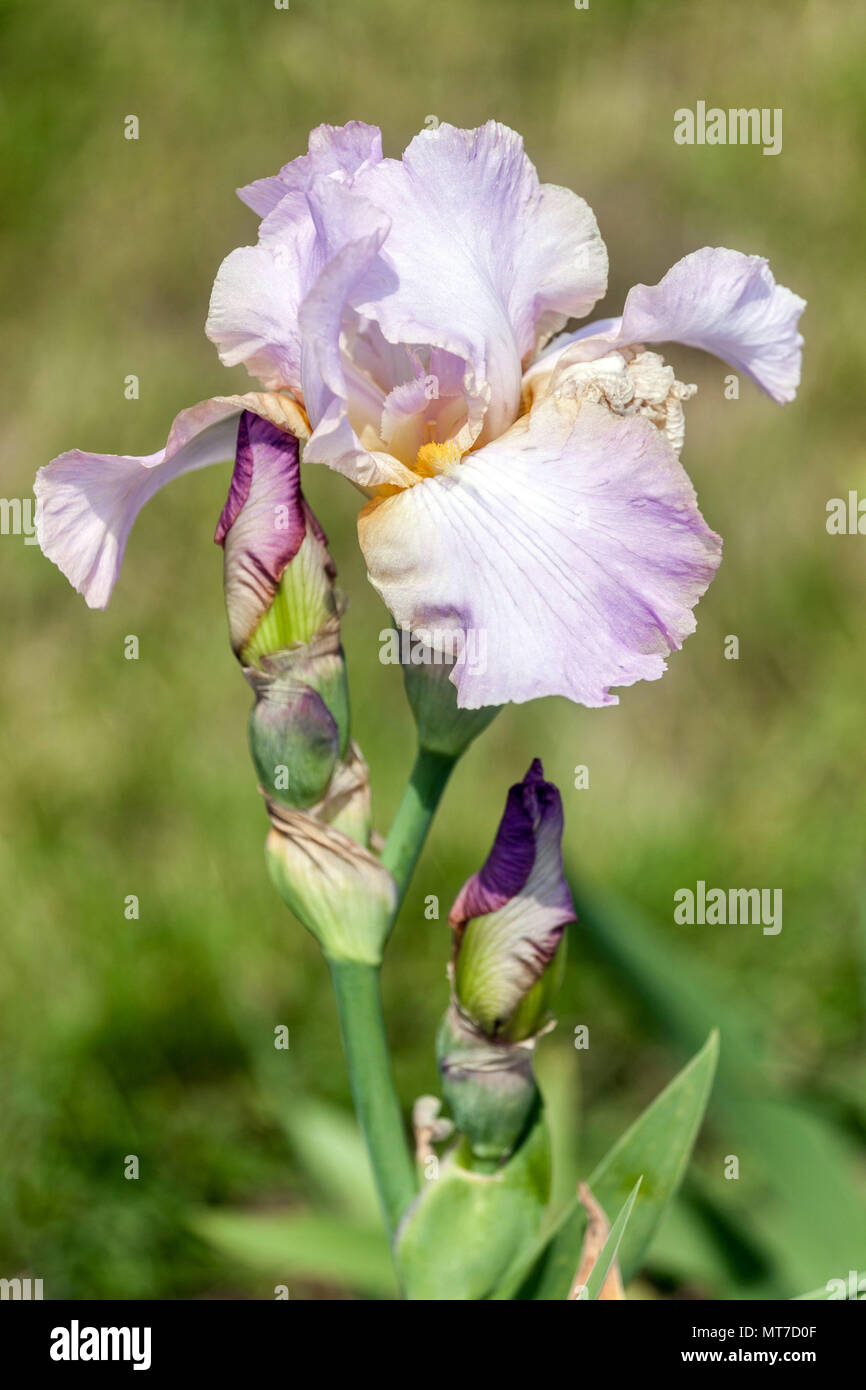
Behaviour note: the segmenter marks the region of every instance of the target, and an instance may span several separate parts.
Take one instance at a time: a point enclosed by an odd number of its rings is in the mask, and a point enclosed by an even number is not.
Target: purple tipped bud
[[[564,956],[562,937],[567,924],[575,920],[574,907],[561,865],[562,809],[558,788],[545,780],[540,760],[535,760],[521,783],[511,787],[494,843],[484,865],[461,889],[449,918],[456,937],[451,970],[452,1002],[439,1031],[437,1052],[444,1094],[454,1121],[481,1163],[499,1162],[515,1148],[539,1100],[532,1069],[532,1055],[537,1039],[550,1023],[550,1006],[558,985]]]
[[[567,924],[576,920],[572,899],[563,871],[561,846],[563,822],[560,794],[554,784],[545,781],[541,763],[536,758],[523,780],[509,790],[506,806],[492,849],[482,869],[470,878],[459,893],[449,918],[456,935],[453,968],[454,992],[461,1011],[488,1037],[526,1038],[543,1025],[549,1001],[543,988],[537,988],[554,958]]]

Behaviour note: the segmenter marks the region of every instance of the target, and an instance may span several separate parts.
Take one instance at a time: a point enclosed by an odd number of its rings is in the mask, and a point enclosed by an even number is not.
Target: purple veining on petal
[[[611,688],[661,676],[667,656],[696,627],[692,609],[712,579],[720,558],[721,542],[700,516],[694,490],[665,436],[645,418],[615,416],[603,405],[545,398],[500,439],[465,456],[458,468],[366,506],[358,518],[359,537],[371,579],[397,623],[413,630],[451,628],[483,639],[483,658],[475,659],[467,642],[451,673],[462,709],[558,694],[590,706],[617,703]]]
[[[283,573],[298,551],[305,537],[309,512],[300,488],[299,444],[296,438],[256,415],[246,411],[239,417],[236,459],[229,494],[218,523],[214,540],[224,548],[226,599],[232,643],[238,652],[250,639],[273,599]]]

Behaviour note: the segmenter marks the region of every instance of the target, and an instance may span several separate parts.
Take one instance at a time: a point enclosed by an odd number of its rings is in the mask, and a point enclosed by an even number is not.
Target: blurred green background
[[[387,153],[397,155],[429,114],[468,127],[495,116],[520,130],[543,179],[575,187],[594,207],[611,255],[611,292],[599,312],[616,313],[630,284],[656,281],[678,256],[709,243],[767,255],[778,279],[808,299],[803,392],[781,411],[744,381],[739,401],[723,399],[724,365],[677,348],[668,355],[700,392],[689,408],[685,460],[708,520],[726,539],[724,566],[698,610],[699,626],[662,681],[625,690],[620,707],[591,712],[558,700],[507,709],[459,767],[425,853],[383,976],[397,1079],[404,1102],[436,1087],[432,1037],[446,998],[447,907],[486,852],[508,788],[537,754],[565,796],[567,854],[586,913],[572,935],[558,1031],[541,1045],[541,1067],[559,1107],[560,1197],[720,1021],[724,1067],[688,1186],[657,1239],[638,1296],[794,1296],[866,1266],[866,935],[864,920],[863,538],[827,536],[826,500],[866,486],[861,387],[866,369],[863,242],[866,16],[854,0],[725,4],[595,0],[582,12],[566,0],[293,0],[287,12],[264,0],[104,0],[100,5],[0,3],[4,431],[3,494],[27,497],[36,467],[70,446],[138,453],[158,448],[178,408],[248,381],[223,369],[202,331],[212,278],[225,253],[255,239],[256,221],[232,191],[305,150],[309,127],[357,118],[382,125]],[[193,474],[160,494],[137,522],[110,610],[92,614],[35,546],[0,537],[5,661],[0,689],[2,921],[0,953],[0,1274],[43,1277],[46,1297],[271,1297],[278,1281],[299,1298],[387,1295],[387,1266],[376,1273],[364,1180],[338,1116],[349,1100],[328,980],[316,947],[276,900],[262,866],[265,823],[244,741],[249,695],[227,645],[215,527],[229,467]],[[378,827],[386,829],[408,771],[414,736],[398,673],[376,659],[385,613],[366,581],[353,534],[357,497],[340,478],[308,469],[307,490],[329,533],[351,610],[345,625],[357,737],[372,767]],[[784,152],[675,146],[672,112],[698,102],[784,109]],[[673,892],[702,878],[712,885],[782,887],[785,928],[674,926]],[[201,1207],[278,1211],[286,1240],[245,1256],[195,1230]],[[326,1253],[341,1208],[358,1234],[358,1260]],[[325,1132],[325,1154],[350,1153],[339,1175],[309,1153]],[[441,921],[424,920],[424,896],[440,895]],[[275,1025],[290,1027],[290,1051],[274,1052]],[[140,376],[140,400],[123,399],[126,374]],[[124,660],[125,635],[140,637],[140,660]],[[140,1180],[123,1178],[125,1155],[139,1155]],[[122,138],[127,114],[140,117],[140,140]],[[740,660],[724,660],[725,635],[739,636]],[[589,766],[589,790],[573,789],[575,765]],[[579,1023],[590,1027],[588,1052],[571,1046]],[[126,895],[140,896],[140,919],[124,919]],[[722,1177],[729,1154],[740,1156],[740,1180]]]

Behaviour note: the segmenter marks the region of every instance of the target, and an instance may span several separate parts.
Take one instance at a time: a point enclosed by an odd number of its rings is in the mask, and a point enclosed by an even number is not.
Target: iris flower
[[[379,130],[354,122],[312,132],[308,153],[239,192],[260,219],[257,244],[232,251],[216,277],[206,329],[226,366],[243,362],[264,390],[202,402],[177,416],[164,451],[142,458],[68,452],[40,471],[36,486],[41,547],[94,607],[106,606],[135,516],[161,485],[188,470],[235,456],[241,412],[257,413],[283,433],[287,455],[302,441],[304,462],[324,464],[349,478],[366,497],[357,527],[370,578],[399,625],[429,633],[485,632],[488,657],[484,671],[457,660],[452,673],[460,707],[472,708],[557,694],[593,707],[617,702],[610,689],[661,676],[666,658],[696,626],[692,610],[719,566],[721,542],[700,515],[693,487],[679,461],[685,400],[693,393],[648,345],[673,341],[704,349],[749,376],[779,404],[793,399],[800,377],[802,299],[776,283],[764,259],[709,247],[682,258],[656,286],[637,285],[627,296],[622,315],[563,334],[570,320],[585,318],[607,289],[607,255],[592,211],[578,194],[540,181],[517,133],[493,121],[473,131],[442,124],[413,138],[400,161],[383,157]],[[276,493],[248,523],[230,579],[230,620],[237,640],[247,640],[279,583]]]

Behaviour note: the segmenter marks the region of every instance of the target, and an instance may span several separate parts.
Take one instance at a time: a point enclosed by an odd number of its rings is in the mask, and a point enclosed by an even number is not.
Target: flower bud
[[[349,705],[346,672],[340,640],[341,599],[334,587],[335,571],[322,530],[301,492],[298,439],[247,411],[240,417],[236,461],[229,494],[215,537],[224,548],[226,601],[232,642],[257,699],[249,719],[249,747],[266,796],[285,806],[305,809],[323,800],[339,760],[345,757],[349,740]]]
[[[358,749],[350,742],[348,685],[339,632],[343,603],[334,586],[335,572],[324,534],[301,492],[298,439],[247,411],[239,422],[236,463],[228,499],[215,534],[225,553],[225,592],[232,644],[256,697],[248,725],[250,748],[272,824],[265,847],[269,871],[282,899],[319,941],[329,958],[374,964],[379,962],[396,905],[395,881],[370,850],[371,816],[368,770]]]
[[[482,869],[466,881],[448,917],[455,934],[452,976],[455,998],[462,1012],[485,1036],[516,1042],[532,1036],[543,1026],[556,979],[548,972],[567,924],[576,920],[572,899],[563,871],[561,846],[563,823],[561,800],[557,787],[545,781],[541,763],[536,758],[522,782],[512,786],[492,849]]]
[[[244,666],[259,665],[264,657],[310,641],[339,612],[334,587],[335,572],[323,532],[301,492],[299,443],[296,437],[251,412],[244,412],[239,419],[236,458],[228,497],[216,529],[215,539],[224,549],[224,583],[230,635],[234,651]]]
[[[437,1039],[437,1054],[444,1096],[457,1129],[468,1139],[474,1155],[483,1162],[497,1162],[516,1146],[538,1098],[538,1091],[532,1071],[532,1042],[521,1045],[489,1040],[471,1026],[452,1004],[443,1019]]]
[[[470,878],[459,893],[449,918],[456,937],[451,965],[452,1001],[436,1043],[444,1094],[456,1123],[467,1139],[475,1156],[484,1162],[496,1161],[509,1153],[518,1142],[538,1094],[530,1065],[536,1040],[552,1023],[550,1007],[561,977],[564,957],[560,944],[566,925],[576,919],[571,896],[561,868],[562,808],[558,788],[544,780],[542,764],[536,759],[521,783],[512,786],[494,844],[482,869]]]
[[[393,878],[370,850],[370,803],[368,770],[355,745],[350,745],[347,759],[338,764],[324,800],[305,812],[268,802],[272,825],[265,848],[270,875],[284,901],[316,938],[330,959],[379,964],[397,901],[397,890]]]
[[[257,698],[249,717],[249,738],[251,754],[266,795],[284,805],[305,808],[323,799],[339,761],[347,752],[349,728],[348,689],[337,620],[332,617],[308,646],[297,646],[262,657],[262,667],[245,667],[245,675]]]

